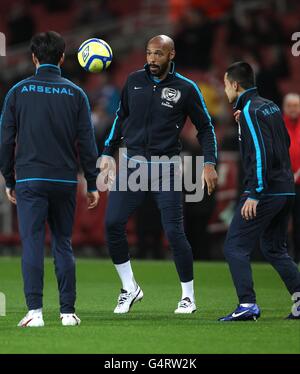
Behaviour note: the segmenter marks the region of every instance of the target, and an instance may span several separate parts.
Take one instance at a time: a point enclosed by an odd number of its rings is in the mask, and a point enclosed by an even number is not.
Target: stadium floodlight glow
[[[6,56],[6,39],[5,34],[0,32],[0,56]]]
[[[291,39],[292,41],[296,41],[297,42],[293,44],[291,52],[294,57],[299,57],[300,55],[300,32],[295,32],[294,34],[293,32]]]
[[[6,316],[6,298],[4,293],[0,292],[0,316]]]

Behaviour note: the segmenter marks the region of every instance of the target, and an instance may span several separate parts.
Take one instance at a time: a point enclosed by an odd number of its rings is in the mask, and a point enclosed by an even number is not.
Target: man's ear
[[[36,66],[40,63],[39,62],[35,55],[34,54],[33,52],[32,55],[32,60],[34,65]]]
[[[170,60],[172,61],[175,57],[176,53],[175,50],[172,50],[170,53]]]
[[[58,64],[60,67],[64,62],[65,58],[65,54],[64,52]]]
[[[238,91],[239,87],[239,86],[238,82],[235,81],[234,80],[232,85],[235,91]]]

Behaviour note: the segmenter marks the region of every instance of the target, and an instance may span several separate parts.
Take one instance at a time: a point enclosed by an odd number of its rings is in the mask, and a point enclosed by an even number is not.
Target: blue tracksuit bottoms
[[[121,264],[126,262],[130,259],[126,231],[126,225],[130,216],[143,201],[147,193],[151,193],[160,211],[163,228],[171,247],[177,271],[181,282],[190,282],[193,278],[193,257],[191,248],[184,231],[183,218],[182,191],[176,191],[171,187],[170,191],[165,191],[161,188],[162,184],[162,174],[159,174],[159,183],[160,187],[158,191],[134,191],[130,190],[124,191],[120,191],[118,187],[122,178],[129,178],[135,169],[128,168],[126,177],[121,173],[117,174],[117,178],[116,183],[117,187],[115,191],[110,191],[106,215],[105,225],[106,227],[106,235],[109,251],[114,264]],[[174,168],[171,167],[170,177],[170,186],[172,186],[174,181]],[[151,182],[151,175],[149,170],[149,185]]]
[[[48,222],[52,236],[52,249],[59,292],[60,308],[60,313],[73,313],[76,295],[75,265],[71,242],[72,229],[73,225],[76,202],[76,184],[69,183],[53,182],[31,180],[22,182],[16,184],[16,189],[17,207],[19,230],[22,243],[22,270],[24,285],[24,291],[28,310],[41,308],[43,304],[44,252],[45,231],[46,222]]]
[[[254,288],[250,263],[250,256],[259,239],[260,241],[260,247],[266,260],[270,263],[279,274],[290,294],[300,291],[300,273],[297,266],[288,254],[287,249],[288,224],[289,218],[293,206],[294,196],[267,196],[261,199],[257,206],[257,215],[254,219],[247,221],[241,216],[241,210],[248,196],[243,196],[240,201],[229,229],[225,243],[224,252],[225,256],[230,268],[231,273],[238,297],[240,303],[256,303],[256,297]]]

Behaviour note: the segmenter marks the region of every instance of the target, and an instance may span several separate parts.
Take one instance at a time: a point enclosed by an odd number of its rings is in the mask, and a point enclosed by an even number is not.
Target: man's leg
[[[55,269],[58,285],[60,300],[60,312],[64,314],[71,314],[75,312],[76,288],[75,263],[71,242],[72,232],[76,202],[76,186],[63,183],[48,183],[49,193],[49,209],[48,220],[52,235],[52,251],[54,259]]]
[[[144,199],[145,193],[140,191],[135,192],[131,191],[111,191],[109,195],[105,219],[106,237],[110,255],[121,279],[123,289],[127,291],[133,291],[136,287],[133,276],[130,261],[130,257],[126,233],[126,225],[130,216],[141,203]]]
[[[182,299],[180,303],[182,306],[175,310],[176,313],[190,313],[196,311],[193,281],[193,256],[191,247],[187,239],[184,231],[183,216],[182,195],[182,191],[160,191],[158,192],[153,192],[153,194],[161,213],[162,224],[166,235],[173,253],[174,260],[181,283],[182,289]]]
[[[295,263],[289,255],[287,250],[288,224],[290,213],[293,203],[293,199],[286,197],[279,198],[287,201],[286,202],[281,210],[272,220],[264,232],[261,241],[261,249],[266,259],[275,269],[279,274],[291,295],[296,292],[300,292],[300,273]],[[277,197],[273,199],[278,199]]]
[[[260,200],[257,206],[257,214],[255,218],[248,221],[243,218],[241,214],[241,209],[245,203],[246,197],[242,197],[238,206],[226,237],[224,248],[225,257],[229,265],[232,277],[237,293],[240,304],[256,304],[256,297],[253,284],[252,272],[250,262],[250,255],[261,235],[268,226],[270,221],[280,212],[283,207],[285,202],[281,198],[272,199],[268,198]]]
[[[142,291],[135,281],[131,266],[128,244],[126,234],[126,225],[130,216],[141,203],[143,202],[146,192],[140,191],[133,192],[128,189],[127,191],[121,191],[117,190],[109,193],[108,203],[106,211],[105,224],[107,244],[110,255],[120,278],[122,285],[121,294],[119,295],[117,307],[115,308],[114,313],[128,313],[133,303],[142,299],[143,295]],[[118,182],[119,175],[117,175],[117,186]]]
[[[34,310],[42,308],[43,304],[42,300],[43,294],[44,260],[45,225],[48,212],[48,198],[47,193],[43,189],[33,185],[33,182],[24,182],[16,185],[17,210],[18,216],[19,231],[22,243],[22,269],[26,302],[27,306],[29,310]]]

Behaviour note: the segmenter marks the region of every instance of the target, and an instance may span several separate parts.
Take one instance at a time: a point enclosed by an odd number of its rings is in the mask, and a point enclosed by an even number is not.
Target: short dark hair
[[[255,75],[251,65],[246,62],[242,61],[241,61],[233,63],[229,66],[226,72],[227,72],[227,78],[231,81],[236,81],[242,88],[247,89],[252,87],[255,86]]]
[[[52,31],[44,32],[36,35],[31,39],[30,48],[31,51],[35,56],[38,60],[40,64],[46,64],[44,63],[53,64],[58,64],[65,50],[65,41],[59,33]]]

